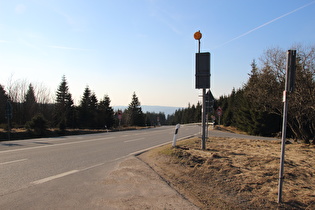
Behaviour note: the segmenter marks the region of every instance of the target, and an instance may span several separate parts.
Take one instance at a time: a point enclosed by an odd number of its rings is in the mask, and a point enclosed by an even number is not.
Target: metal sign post
[[[121,129],[121,125],[122,115],[122,111],[118,110],[117,115],[118,115],[119,125],[119,131]]]
[[[221,122],[220,121],[221,121],[222,111],[221,107],[219,106],[216,111],[219,118],[219,122],[218,121],[219,126]]]
[[[5,112],[5,117],[7,118],[8,122],[8,140],[10,140],[11,125],[10,121],[12,118],[12,106],[9,100],[7,100]]]
[[[292,92],[294,88],[295,73],[296,65],[296,50],[288,50],[287,55],[286,79],[285,84],[285,89],[283,93],[283,100],[284,104],[283,117],[282,137],[281,150],[280,167],[279,174],[278,196],[278,203],[282,203],[282,190],[284,178],[284,169],[285,149],[286,136],[287,118],[288,102],[287,98],[287,94],[288,92]]]
[[[208,52],[204,53],[200,53],[200,39],[202,38],[202,34],[199,31],[194,34],[194,38],[199,41],[198,42],[198,53],[196,53],[196,85],[196,89],[202,89],[202,138],[201,149],[204,150],[206,149],[206,89],[209,88],[210,90],[210,53]]]
[[[206,104],[205,102],[206,90],[204,87],[203,91],[203,95],[202,108],[202,138],[201,149],[204,150],[206,149]]]

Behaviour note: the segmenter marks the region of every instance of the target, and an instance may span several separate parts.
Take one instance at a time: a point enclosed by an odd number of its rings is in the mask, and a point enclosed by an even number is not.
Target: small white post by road
[[[175,134],[174,132],[173,142],[172,146],[175,147],[176,147],[176,143],[178,131],[180,127],[180,124],[177,124],[175,128]]]

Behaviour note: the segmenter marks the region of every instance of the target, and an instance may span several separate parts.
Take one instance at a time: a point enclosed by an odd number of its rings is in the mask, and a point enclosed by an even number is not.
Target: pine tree
[[[80,103],[79,110],[79,123],[81,128],[89,128],[89,127],[91,123],[91,112],[90,108],[91,104],[91,91],[88,86],[87,86],[84,91],[83,96]]]
[[[2,85],[0,83],[0,124],[5,123],[6,123],[5,114],[6,102],[7,104],[8,97]]]
[[[33,84],[30,84],[27,92],[25,96],[25,97],[23,105],[24,113],[24,122],[30,121],[35,115],[37,111],[38,107],[37,101],[36,101],[34,89],[32,85]]]
[[[280,113],[277,110],[281,104],[279,98],[281,98],[278,90],[280,90],[279,83],[280,80],[276,78],[277,76],[270,63],[266,62],[266,65],[261,69],[258,68],[254,59],[251,65],[252,68],[249,79],[242,89],[237,92],[235,99],[236,101],[234,107],[238,107],[235,111],[235,115],[236,121],[235,126],[241,130],[245,131],[249,134],[255,135],[270,136],[278,132],[279,132],[280,119],[277,113]]]
[[[201,114],[202,106],[199,101],[196,106],[194,104],[192,105],[189,103],[187,108],[178,109],[173,113],[175,114],[169,115],[167,117],[167,123],[170,124],[174,125],[179,123],[181,124],[190,123],[194,123],[201,122]],[[164,117],[165,119],[165,114]]]
[[[111,128],[114,125],[115,121],[114,115],[114,111],[112,107],[110,105],[111,102],[109,96],[107,95],[105,95],[103,101],[102,99],[99,103],[99,108],[98,108],[100,113],[99,114],[99,126],[104,128],[105,125],[107,129]]]
[[[225,126],[231,126],[235,125],[235,122],[234,115],[237,108],[236,103],[235,105],[236,99],[236,92],[234,87],[233,89],[230,96],[228,98],[227,102],[227,106],[224,110],[224,114],[222,118],[222,121]]]
[[[90,101],[89,110],[90,114],[89,125],[90,128],[97,128],[98,126],[98,101],[96,96],[95,93],[92,93],[90,97]]]
[[[60,84],[56,93],[56,99],[54,117],[54,125],[59,127],[62,130],[66,128],[67,126],[72,127],[74,127],[74,110],[72,96],[69,90],[65,75],[63,75],[62,80]]]
[[[198,100],[198,104],[197,102],[195,113],[194,120],[195,123],[200,122],[201,122],[202,110],[202,106],[200,102]]]
[[[146,121],[145,119],[146,125],[151,126],[159,126],[165,124],[166,120],[165,118],[165,114],[162,112],[157,113],[153,112],[146,112],[145,115]]]
[[[142,111],[141,105],[138,98],[134,92],[133,94],[131,103],[129,105],[127,111],[126,109],[127,115],[127,123],[131,126],[144,126],[145,124],[145,117]]]

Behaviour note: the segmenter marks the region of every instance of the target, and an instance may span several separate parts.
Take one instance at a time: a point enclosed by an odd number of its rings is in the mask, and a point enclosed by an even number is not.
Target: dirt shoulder
[[[110,173],[102,183],[104,190],[104,194],[108,195],[97,201],[98,205],[107,207],[104,209],[127,209],[178,209],[197,210],[198,208],[190,202],[182,197],[178,192],[171,188],[169,186],[164,180],[143,162],[134,156],[130,156],[130,157],[122,161],[115,170]]]
[[[207,141],[207,151],[200,150],[200,139],[195,138],[179,142],[177,148],[173,148],[168,145],[151,150],[138,156],[142,160],[152,167],[155,171],[175,189],[193,203],[202,209],[315,209],[315,147],[296,143],[286,145],[285,178],[283,189],[283,204],[277,204],[279,167],[280,159],[280,140],[269,141],[214,137]]]

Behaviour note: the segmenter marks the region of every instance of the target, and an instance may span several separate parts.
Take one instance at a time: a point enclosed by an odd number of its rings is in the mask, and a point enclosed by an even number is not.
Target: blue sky
[[[26,80],[34,84],[42,84],[50,90],[52,99],[61,81],[62,75],[66,76],[69,87],[76,104],[78,104],[87,85],[101,99],[105,94],[109,95],[113,105],[129,105],[132,95],[135,91],[142,105],[153,105],[185,107],[188,103],[196,104],[199,99],[200,91],[195,89],[195,54],[199,45],[192,35],[199,29],[203,35],[201,42],[201,52],[211,52],[211,91],[215,97],[229,94],[233,87],[239,88],[247,81],[253,59],[257,60],[268,48],[279,47],[287,51],[293,44],[314,45],[315,37],[315,1],[307,0],[151,0],[0,0],[0,84],[6,87],[9,80]]]

